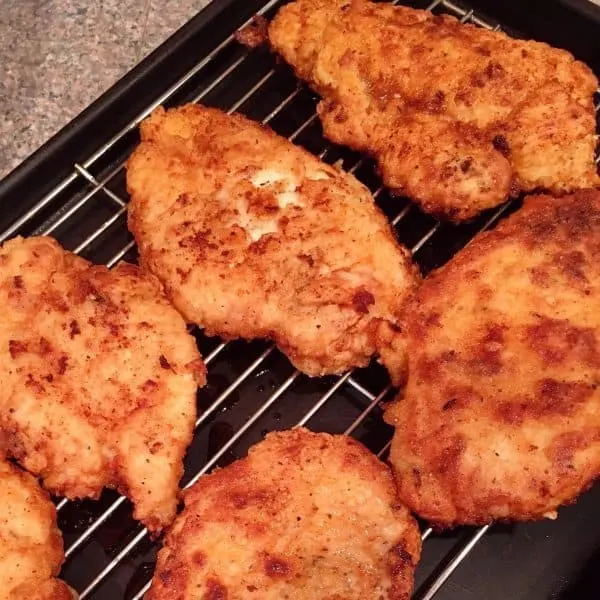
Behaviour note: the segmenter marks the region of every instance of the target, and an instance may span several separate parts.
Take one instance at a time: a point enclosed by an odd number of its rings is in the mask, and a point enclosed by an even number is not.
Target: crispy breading
[[[30,475],[21,471],[3,458],[0,458],[0,600],[72,600],[70,589],[66,584],[56,578],[64,558],[62,537],[56,523],[56,509],[47,494],[39,486],[36,480]]]
[[[185,495],[185,508],[168,533],[158,557],[157,569],[145,600],[199,600],[225,598],[232,600],[292,598],[296,600],[409,600],[413,584],[413,573],[420,554],[420,538],[417,525],[406,509],[397,503],[395,486],[389,469],[359,443],[346,436],[313,433],[301,428],[267,435],[266,439],[250,449],[248,457],[200,479]]]
[[[589,68],[566,52],[538,42],[513,39],[503,33],[463,24],[450,15],[436,16],[427,11],[362,0],[296,0],[281,9],[269,27],[270,44],[323,98],[318,110],[326,137],[376,157],[385,184],[394,191],[412,198],[427,212],[460,221],[501,203],[511,194],[542,188],[556,193],[600,185],[594,158],[596,122],[592,97],[599,83]]]
[[[386,219],[375,204],[367,188],[350,175],[324,163],[269,130],[240,116],[192,104],[167,111],[158,108],[141,126],[142,142],[128,162],[127,181],[131,196],[129,226],[138,244],[142,264],[161,279],[171,300],[187,320],[203,326],[207,334],[231,338],[272,338],[297,368],[310,375],[332,374],[367,364],[376,353],[398,383],[404,374],[403,338],[397,328],[400,306],[419,279],[408,252],[399,246]]]
[[[111,271],[102,266],[95,266],[63,249],[50,237],[16,238],[4,244],[0,251],[0,302],[3,307],[0,322],[0,445],[29,471],[40,476],[47,490],[70,498],[97,497],[105,486],[116,488],[133,500],[134,516],[155,532],[169,523],[175,515],[183,457],[193,433],[197,383],[204,383],[204,367],[192,336],[188,334],[183,318],[167,302],[156,279],[141,275],[136,266],[121,264]]]
[[[496,520],[526,520],[552,516],[560,505],[572,502],[600,473],[600,260],[600,191],[583,191],[557,199],[547,196],[527,197],[524,207],[490,232],[484,233],[440,270],[428,277],[406,313],[409,354],[409,374],[405,394],[386,412],[386,419],[397,427],[390,455],[397,474],[401,499],[420,516],[442,527],[464,523],[481,524]]]

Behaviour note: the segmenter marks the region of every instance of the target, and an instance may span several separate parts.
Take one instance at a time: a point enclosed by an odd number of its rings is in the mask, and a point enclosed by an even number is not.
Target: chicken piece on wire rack
[[[135,259],[134,243],[124,237],[127,198],[124,188],[122,147],[125,143],[131,149],[136,142],[131,133],[158,105],[175,102],[184,89],[186,100],[201,101],[231,112],[239,111],[270,124],[290,139],[310,144],[322,158],[333,161],[337,150],[319,139],[314,127],[317,117],[304,89],[282,77],[281,69],[263,58],[256,60],[257,51],[248,52],[240,50],[233,33],[226,35],[184,75],[167,89],[160,89],[138,116],[90,154],[81,156],[71,173],[12,222],[0,236],[4,240],[22,231],[53,234],[64,240],[66,245],[89,258],[114,266],[124,257]],[[107,497],[95,512],[86,512],[86,527],[71,528],[71,523],[80,520],[80,505],[64,500],[58,502],[59,516],[65,527],[66,562],[62,572],[84,598],[105,599],[114,597],[115,590],[137,600],[141,598],[151,576],[152,547],[145,530],[135,530],[133,522],[125,520],[125,497]],[[359,412],[351,417],[346,432],[368,441],[371,449],[385,456],[389,431],[377,429],[380,422],[379,403],[388,398],[391,390],[377,372],[370,369],[364,372],[350,372],[321,384],[325,387],[317,394],[307,397],[299,423],[319,423],[330,405],[342,420],[342,409],[361,399]],[[505,205],[477,220],[472,227],[452,229],[420,215],[414,206],[389,202],[386,193],[376,182],[372,187],[374,195],[386,209],[403,242],[412,249],[418,263],[430,265],[439,251],[445,258],[451,249],[461,245],[472,232],[489,226],[507,209]],[[306,386],[306,380],[296,371],[281,376],[271,389],[268,384],[260,409],[250,411],[225,438],[220,437],[210,457],[188,465],[186,481],[192,483],[226,459],[231,452],[259,434],[262,427],[272,427],[271,413],[283,415],[297,400],[296,388]],[[227,381],[216,391],[205,390],[209,403],[197,420],[196,440],[203,443],[217,416],[228,419],[236,412],[229,404],[258,377],[263,378],[277,354],[272,346],[251,345],[245,363],[235,362],[234,370],[227,370]],[[458,538],[455,545],[438,566],[431,563],[431,557],[423,563],[418,596],[420,600],[430,600],[478,545],[489,528],[485,526]],[[231,360],[230,352],[239,348],[237,344],[203,341],[205,361],[213,377],[221,377]],[[463,20],[491,30],[496,26],[470,10],[447,0],[435,0],[428,8],[453,14]],[[345,160],[345,168],[361,177],[369,162],[352,158]],[[271,18],[281,2],[271,0],[263,5],[258,14]],[[426,528],[421,535],[436,548],[438,539]],[[236,13],[237,23],[231,20],[232,27],[250,25]],[[369,438],[368,430],[380,432],[377,438]],[[88,222],[82,218],[85,214],[98,216]],[[90,561],[90,553],[102,556],[100,560]],[[424,570],[432,575],[425,579]]]

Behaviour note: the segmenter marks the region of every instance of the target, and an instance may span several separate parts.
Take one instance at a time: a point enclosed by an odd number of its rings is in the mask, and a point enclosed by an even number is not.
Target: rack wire
[[[74,252],[94,257],[101,254],[107,240],[113,240],[116,230],[124,237],[127,199],[123,191],[124,158],[106,161],[125,139],[132,138],[127,150],[132,148],[138,124],[159,105],[168,103],[218,61],[225,52],[234,48],[237,52],[222,64],[217,74],[190,97],[193,102],[210,102],[212,93],[237,76],[254,52],[239,48],[232,33],[169,89],[157,95],[139,115],[94,152],[73,165],[73,172],[0,234],[0,242],[22,231],[67,238],[81,215],[93,210],[98,201],[109,214],[71,248]],[[57,503],[60,521],[69,521],[65,513],[76,514],[88,509],[90,517],[65,536],[66,565],[65,577],[79,593],[81,599],[114,597],[125,581],[126,598],[140,600],[148,587],[152,572],[152,561],[157,544],[149,540],[146,530],[130,519],[127,499],[108,492],[94,509],[90,503],[61,500]],[[381,402],[389,399],[393,391],[376,367],[321,381],[291,425],[309,425],[338,398],[355,405],[343,433],[369,437],[366,425],[371,418],[379,420]],[[232,400],[251,384],[273,373],[268,364],[282,365],[286,362],[272,345],[240,345],[201,339],[209,381],[221,373],[229,352],[239,352],[252,358],[235,368],[220,390],[202,408],[196,421],[197,435],[233,404]],[[193,469],[186,469],[185,487],[189,487],[212,468],[231,458],[231,453],[246,438],[255,437],[266,416],[274,410],[285,410],[291,390],[308,379],[287,365],[271,389],[260,391],[264,397],[255,410],[248,411],[235,430],[229,431],[225,440]],[[456,544],[440,566],[426,577],[416,593],[419,600],[431,600],[488,531],[488,526],[473,530]],[[244,111],[280,73],[282,68],[272,61],[268,71],[260,73],[238,97],[226,107],[227,112]],[[273,126],[294,112],[294,105],[308,94],[306,87],[294,85],[289,93],[269,109],[262,122]],[[487,21],[470,9],[448,0],[435,0],[426,8],[452,14],[467,22],[490,29],[499,29],[498,25]],[[436,235],[444,224],[424,217],[426,226],[409,245],[417,261],[424,247],[434,244]],[[114,523],[127,523],[124,537],[99,554],[90,542],[115,528]],[[393,226],[397,228],[418,211],[413,205],[396,201],[386,210]],[[313,105],[287,137],[292,141],[299,141],[318,124]],[[104,261],[110,268],[124,258],[134,258],[134,241],[128,237]],[[381,457],[385,457],[390,445],[390,431],[384,428],[384,436],[378,435],[367,444]],[[344,161],[344,169],[359,176],[370,166],[367,159],[351,156]],[[510,206],[506,204],[480,220],[467,237],[492,225]],[[91,558],[103,564],[101,569],[85,580],[80,577],[78,566]],[[316,153],[324,160],[333,160],[341,150],[319,139],[322,148]],[[257,14],[270,16],[281,0],[269,0]],[[81,190],[66,206],[60,206],[63,197],[71,188]],[[381,200],[387,192],[376,182],[371,187],[374,197]],[[424,541],[436,536],[429,527],[421,532]],[[129,563],[128,558],[139,551],[142,559]],[[97,169],[104,160],[108,165]]]

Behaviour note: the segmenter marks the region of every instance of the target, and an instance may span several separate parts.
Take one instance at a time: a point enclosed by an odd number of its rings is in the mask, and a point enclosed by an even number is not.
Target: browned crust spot
[[[361,289],[354,294],[353,299],[353,305],[356,311],[361,314],[368,314],[369,310],[369,306],[375,303],[375,298],[372,293],[365,289]]]
[[[206,585],[206,590],[201,600],[227,600],[228,596],[228,592],[227,589],[218,578],[212,577],[207,580]]]

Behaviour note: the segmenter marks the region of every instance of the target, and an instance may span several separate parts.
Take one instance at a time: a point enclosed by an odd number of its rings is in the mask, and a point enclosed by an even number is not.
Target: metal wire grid
[[[85,160],[75,164],[73,172],[0,234],[0,242],[16,234],[35,218],[75,181],[82,177],[92,187],[65,211],[36,233],[52,234],[66,224],[93,199],[99,196],[109,203],[113,214],[73,249],[77,254],[85,251],[125,216],[127,202],[107,186],[123,170],[124,162],[119,163],[99,181],[89,170],[159,105],[168,101],[187,83],[210,64],[225,49],[236,42],[231,34],[177,82],[157,98],[131,122]],[[367,389],[349,372],[337,379],[299,420],[297,426],[307,424],[343,386],[350,386],[365,398],[366,406],[346,430],[345,434],[352,434],[391,392],[389,384],[377,394]],[[301,375],[296,369],[250,417],[191,478],[185,486],[188,487],[213,468],[218,462],[257,422],[267,411],[279,401]],[[431,600],[490,527],[477,528],[455,551],[447,562],[418,594],[419,600]],[[227,400],[265,361],[274,352],[274,346],[269,346],[239,374],[198,417],[196,423],[197,428],[223,406]],[[147,537],[147,530],[141,529],[83,589],[78,590],[82,600],[92,596],[128,554]],[[121,495],[74,540],[65,549],[67,560],[76,554],[102,525],[127,501]],[[470,22],[489,29],[499,29],[476,15],[473,10],[466,9],[448,0],[435,0],[426,8],[446,11],[457,16],[464,22]],[[209,93],[235,73],[249,56],[248,52],[238,57],[216,76],[193,100],[202,101]],[[239,111],[277,72],[274,66],[229,107],[228,112]],[[282,113],[301,92],[300,86],[272,109],[262,122],[266,124]],[[410,249],[416,255],[440,228],[440,222],[435,222]],[[107,266],[114,267],[135,245],[130,240],[106,261]],[[287,138],[293,141],[317,120],[314,112]],[[204,358],[210,372],[212,363],[226,348],[226,343],[220,343]],[[390,220],[394,226],[398,225],[414,208],[408,203]],[[509,206],[503,205],[482,224],[480,230],[490,227]],[[276,7],[280,0],[269,0],[258,13],[262,15]],[[146,581],[132,598],[140,600],[149,586],[150,572]],[[346,170],[355,174],[366,161],[362,157]],[[323,159],[332,151],[332,145],[326,145],[319,155]],[[390,444],[389,440],[378,452],[378,456],[385,456]],[[62,512],[70,501],[63,499],[56,506]],[[433,533],[430,527],[421,532],[424,541]],[[381,185],[372,192],[375,198],[379,197],[383,189]]]

